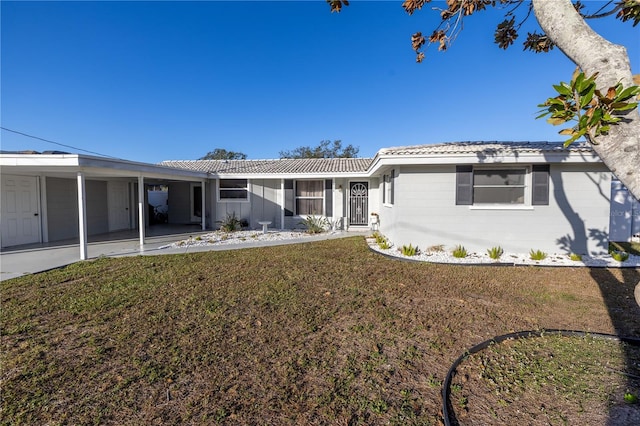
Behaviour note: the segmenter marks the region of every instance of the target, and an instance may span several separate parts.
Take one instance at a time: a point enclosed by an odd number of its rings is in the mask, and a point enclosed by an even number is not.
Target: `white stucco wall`
[[[498,208],[484,209],[475,206],[455,205],[456,183],[455,165],[417,166],[396,166],[395,197],[393,207],[378,203],[381,220],[381,232],[397,245],[412,244],[424,249],[431,246],[443,244],[449,250],[461,243],[468,251],[483,252],[494,246],[500,246],[506,251],[527,253],[532,249],[546,251],[550,253],[605,253],[607,248],[607,237],[609,221],[609,201],[610,173],[602,164],[551,164],[549,206],[526,206],[521,209]]]

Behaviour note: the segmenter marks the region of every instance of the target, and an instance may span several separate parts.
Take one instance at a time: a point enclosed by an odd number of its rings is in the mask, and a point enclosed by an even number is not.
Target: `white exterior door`
[[[2,246],[11,246],[24,244],[37,243],[41,242],[40,214],[38,188],[38,178],[21,176],[2,175],[1,198],[1,226]]]
[[[108,199],[108,211],[109,231],[116,231],[130,228],[129,217],[130,219],[129,202],[129,188],[127,182],[109,181],[107,185]]]

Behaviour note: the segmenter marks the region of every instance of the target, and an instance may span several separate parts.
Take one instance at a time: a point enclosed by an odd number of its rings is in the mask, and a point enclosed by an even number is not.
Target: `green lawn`
[[[640,316],[632,294],[640,275],[639,270],[435,265],[392,260],[370,251],[361,237],[293,245],[179,255],[100,259],[1,283],[2,367],[2,424],[267,424],[300,425],[441,424],[441,385],[452,362],[468,348],[491,337],[513,331],[564,328],[640,336]],[[518,344],[502,343],[462,364],[454,382],[452,401],[460,421],[505,424],[519,418],[521,424],[603,424],[613,407],[625,407],[624,394],[639,394],[637,353],[636,348],[590,339],[544,339]]]

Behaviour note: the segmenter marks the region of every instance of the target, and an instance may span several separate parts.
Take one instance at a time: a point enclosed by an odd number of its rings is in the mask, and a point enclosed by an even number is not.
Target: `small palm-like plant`
[[[309,215],[299,223],[306,228],[306,232],[311,234],[315,234],[325,232],[329,225],[329,223],[326,217],[322,216]]]
[[[582,256],[580,254],[572,253],[570,255],[570,260],[575,261],[580,261],[582,260]]]
[[[460,245],[457,245],[452,252],[452,255],[456,258],[464,258],[468,256],[468,252],[466,250],[464,246]]]
[[[418,253],[418,249],[417,246],[415,247],[410,244],[408,246],[404,245],[402,246],[401,251],[403,255],[408,256],[414,256]]]
[[[629,253],[625,252],[626,251],[611,250],[610,253],[611,257],[615,260],[619,262],[623,262],[627,260],[629,257]]]
[[[500,246],[496,246],[489,249],[487,251],[488,254],[491,259],[497,260],[502,256],[504,252],[502,248]]]
[[[234,232],[240,230],[242,227],[242,223],[243,221],[236,216],[235,211],[231,214],[227,214],[227,216],[223,221],[217,221],[221,224],[220,229],[225,232]]]
[[[547,257],[547,253],[540,250],[533,251],[535,250],[531,249],[530,254],[530,259],[533,260],[539,261],[543,260]]]

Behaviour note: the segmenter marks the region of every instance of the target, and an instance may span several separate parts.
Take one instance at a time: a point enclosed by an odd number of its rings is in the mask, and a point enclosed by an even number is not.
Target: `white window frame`
[[[294,181],[294,215],[302,217],[313,216],[326,216],[325,209],[325,179],[299,179]],[[320,197],[314,196],[298,196],[298,186],[299,182],[320,182],[321,184]],[[298,200],[321,200],[321,212],[316,214],[299,213],[298,208]]]
[[[248,203],[249,201],[250,186],[249,179],[235,178],[230,178],[226,179],[218,179],[217,184],[217,201],[223,203]],[[245,190],[246,196],[245,198],[225,198],[221,196],[221,191],[225,190]],[[239,181],[245,180],[246,186],[241,188],[221,188],[221,182],[224,181],[230,181],[228,180]]]
[[[473,199],[473,204],[469,206],[470,209],[483,210],[533,210],[533,207],[531,203],[531,166],[521,165],[508,166],[492,165],[487,165],[485,166],[474,166],[472,170],[473,176],[473,181],[472,190],[474,194]],[[524,170],[524,184],[517,187],[524,187],[523,199],[524,197],[523,203],[480,203],[476,202],[475,191],[477,187],[504,187],[507,185],[496,185],[492,186],[486,185],[476,185],[475,178],[475,173],[485,171],[488,170],[505,171],[520,170]]]
[[[383,192],[382,190],[383,204],[385,206],[393,206],[394,203],[390,201],[393,197],[394,185],[394,170],[391,170],[387,173],[383,174]]]

